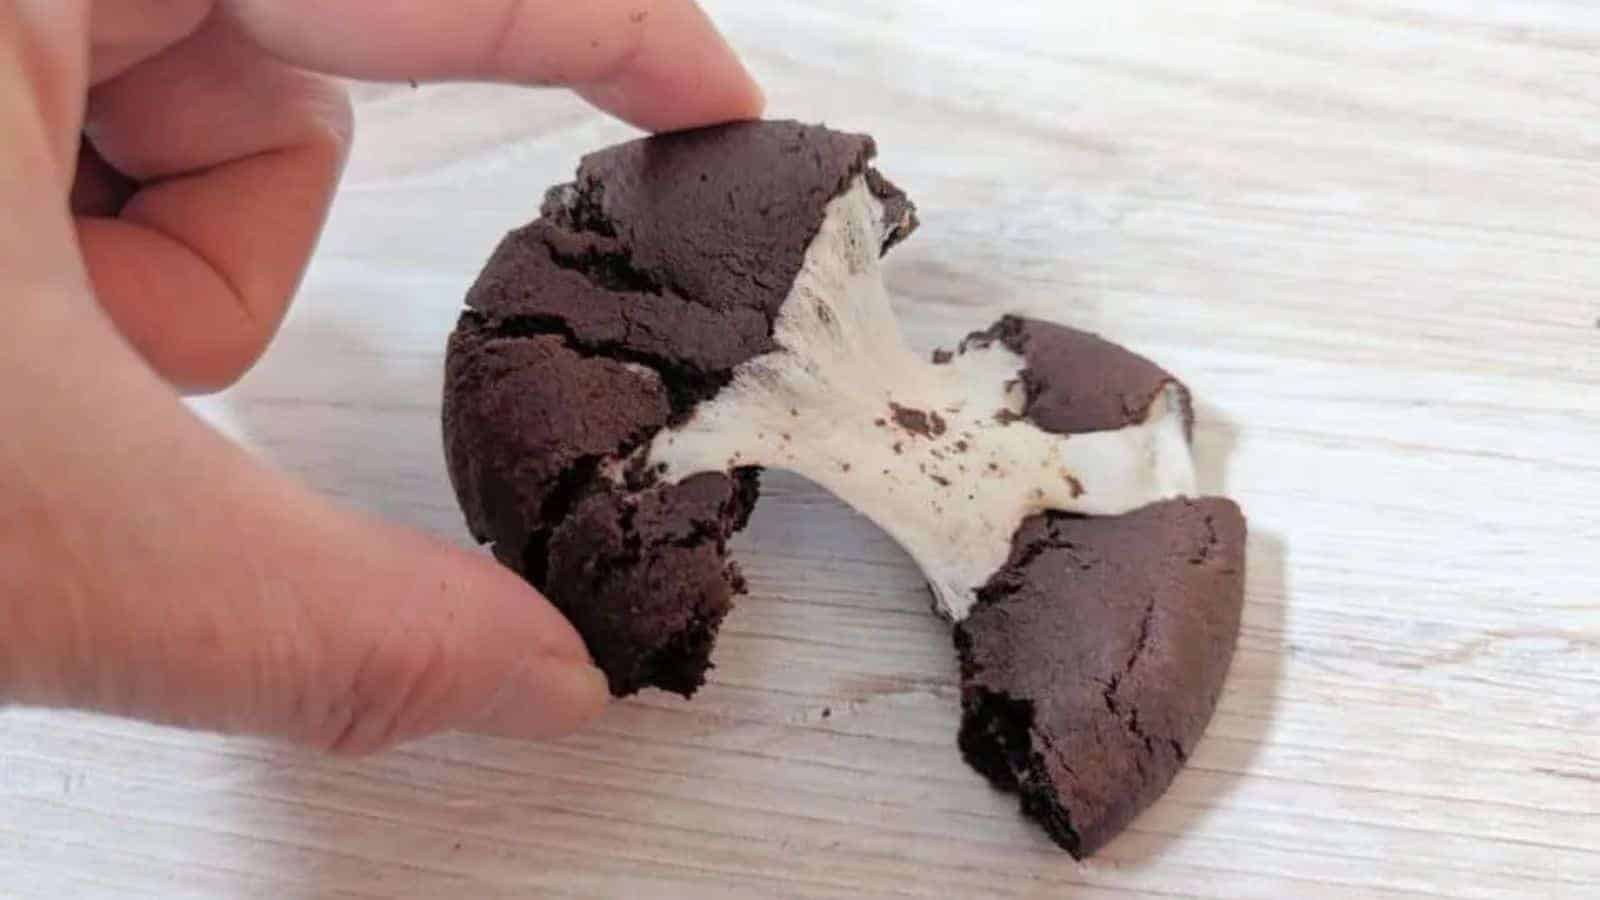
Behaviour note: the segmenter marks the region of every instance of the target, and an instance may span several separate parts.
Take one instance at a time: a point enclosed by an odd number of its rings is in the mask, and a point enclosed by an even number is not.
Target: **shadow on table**
[[[1189,761],[1163,798],[1132,823],[1131,828],[1102,852],[1120,863],[1158,863],[1168,847],[1198,833],[1207,818],[1227,806],[1228,797],[1249,774],[1254,760],[1269,739],[1282,671],[1288,589],[1286,572],[1287,546],[1279,535],[1257,532],[1249,536],[1246,598],[1238,647],[1212,722]]]
[[[1220,410],[1201,399],[1195,402],[1195,425],[1193,439],[1193,451],[1198,489],[1202,495],[1230,496],[1230,474],[1231,460],[1238,441],[1238,427]]]
[[[1131,824],[1129,830],[1102,852],[1124,863],[1156,863],[1168,846],[1195,833],[1208,816],[1225,806],[1229,795],[1248,774],[1271,729],[1282,675],[1289,594],[1287,567],[1289,548],[1283,536],[1252,527],[1247,540],[1245,600],[1237,649],[1213,719],[1184,770],[1180,772],[1165,796]],[[1201,401],[1198,405],[1195,444],[1198,484],[1202,494],[1230,496],[1230,465],[1238,434],[1237,426],[1220,410]],[[1248,522],[1251,509],[1241,502]]]

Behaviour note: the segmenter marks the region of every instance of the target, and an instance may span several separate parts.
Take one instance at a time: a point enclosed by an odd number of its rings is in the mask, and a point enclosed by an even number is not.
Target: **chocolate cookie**
[[[968,336],[961,344],[959,353],[999,342],[1023,358],[1027,365],[1019,374],[1026,393],[1025,417],[1042,429],[1059,435],[1116,429],[1139,423],[1164,387],[1177,386],[1180,391],[1186,434],[1192,433],[1193,411],[1188,389],[1153,362],[1090,333],[1047,322],[1007,316],[988,329]]]
[[[602,472],[731,380],[734,367],[772,349],[773,324],[830,200],[853,178],[865,176],[893,218],[883,249],[916,228],[914,212],[902,193],[867,165],[876,150],[870,138],[788,123],[746,123],[632,142],[585,157],[574,182],[548,191],[539,220],[506,236],[469,292],[447,356],[443,419],[448,470],[472,533],[572,619],[619,697],[651,685],[689,696],[703,681],[713,636],[744,581],[726,557],[726,539],[745,524],[758,492],[759,467],[741,465],[697,479],[694,491],[649,483],[648,471],[618,481]]]
[[[959,742],[966,760],[999,788],[1020,792],[1023,811],[1043,824],[1053,839],[1076,857],[1095,852],[1162,793],[1193,750],[1211,716],[1233,653],[1242,605],[1245,523],[1236,505],[1225,499],[1167,500],[1123,516],[1091,519],[1049,513],[1031,518],[1016,535],[1012,560],[986,587],[972,615],[956,626],[955,641],[961,660],[963,720]]]
[[[1090,852],[1162,791],[1204,727],[1228,663],[1240,605],[1243,521],[1227,501],[1194,500],[1189,392],[1161,368],[1090,334],[1011,315],[929,362],[908,351],[896,330],[878,259],[918,224],[908,198],[872,168],[872,139],[793,123],[746,123],[638,140],[584,158],[575,181],[548,192],[539,220],[506,236],[474,286],[449,345],[443,422],[449,471],[472,533],[569,616],[619,697],[652,685],[689,696],[702,684],[717,629],[744,583],[726,548],[757,502],[759,470],[776,464],[808,476],[882,525],[923,567],[941,614],[955,622],[963,667],[962,751],[996,784],[1021,791],[1025,807],[1072,853]]]

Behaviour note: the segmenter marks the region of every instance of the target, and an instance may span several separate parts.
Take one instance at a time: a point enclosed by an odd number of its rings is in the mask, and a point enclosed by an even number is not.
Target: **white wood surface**
[[[1091,864],[1073,864],[957,758],[954,654],[911,563],[873,528],[806,483],[776,475],[739,551],[753,588],[724,628],[712,683],[692,704],[657,694],[615,706],[592,731],[546,747],[450,735],[365,762],[330,762],[271,747],[58,713],[0,712],[0,894],[22,896],[500,896],[1545,897],[1600,896],[1600,74],[1600,8],[1590,0],[1133,0],[1129,2],[729,0],[709,4],[769,87],[773,112],[876,133],[884,167],[922,206],[924,230],[891,256],[890,279],[913,342],[932,348],[1012,307],[1094,329],[1151,355],[1185,377],[1202,400],[1198,442],[1208,488],[1236,496],[1252,519],[1249,591],[1239,652],[1211,730],[1167,796]],[[466,540],[442,468],[436,424],[442,349],[462,292],[500,233],[531,216],[545,186],[568,175],[578,154],[627,134],[562,95],[447,85],[361,90],[361,141],[322,252],[280,344],[240,388],[202,404],[224,427],[321,488],[420,528]]]

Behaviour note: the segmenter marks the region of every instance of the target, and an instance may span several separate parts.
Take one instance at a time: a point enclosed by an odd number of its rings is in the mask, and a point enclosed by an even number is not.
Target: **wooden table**
[[[728,0],[709,4],[769,87],[773,112],[876,133],[884,167],[921,204],[925,229],[891,256],[889,278],[912,341],[928,349],[1013,308],[1097,330],[1171,366],[1201,398],[1198,446],[1206,487],[1238,498],[1252,519],[1249,591],[1239,652],[1209,734],[1165,798],[1090,864],[1074,864],[959,760],[953,741],[958,705],[953,652],[912,565],[885,537],[810,484],[775,474],[739,552],[753,587],[724,628],[711,686],[692,703],[656,694],[618,705],[590,732],[546,747],[451,735],[365,762],[325,761],[275,748],[75,715],[0,713],[0,894],[28,896],[820,896],[1593,897],[1600,888],[1600,34],[1600,8],[1587,0],[1241,0],[1102,3]],[[322,252],[280,344],[239,388],[199,405],[224,428],[324,490],[418,527],[466,540],[441,464],[437,420],[442,346],[464,288],[501,232],[530,218],[545,186],[569,174],[578,155],[628,133],[561,95],[459,86],[361,90],[361,141]]]

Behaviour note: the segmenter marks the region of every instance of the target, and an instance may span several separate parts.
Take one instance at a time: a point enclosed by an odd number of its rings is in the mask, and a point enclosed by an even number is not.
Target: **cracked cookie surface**
[[[1162,793],[1193,750],[1211,716],[1233,653],[1242,602],[1245,523],[1236,505],[1222,498],[1165,501],[1123,516],[1089,519],[1047,513],[1030,519],[1016,535],[1012,561],[985,587],[983,601],[955,630],[962,671],[963,724],[959,742],[965,758],[998,787],[1019,792],[1024,811],[1042,823],[1055,841],[1077,857],[1093,853]]]
[[[876,150],[871,138],[786,121],[729,125],[627,143],[584,157],[574,182],[549,190],[538,220],[505,236],[468,294],[447,355],[443,417],[446,457],[453,484],[473,535],[542,592],[575,624],[618,697],[652,686],[689,696],[703,683],[714,635],[744,581],[727,557],[726,540],[744,525],[757,496],[759,469],[734,467],[673,486],[655,484],[642,472],[620,484],[606,477],[604,464],[623,458],[727,384],[736,366],[773,349],[773,324],[832,198],[857,177],[865,177],[893,226],[884,237],[884,250],[916,228],[914,210],[903,194],[868,165]]]
[[[963,721],[958,741],[965,759],[998,788],[1019,793],[1023,810],[1074,856],[1091,855],[1161,794],[1187,759],[1209,720],[1233,655],[1243,600],[1246,521],[1229,499],[1167,500],[1121,516],[1086,518],[1050,512],[1027,519],[1014,537],[1008,564],[981,590],[979,604],[953,635],[961,661]],[[1155,363],[1092,334],[1045,322],[1009,317],[966,338],[962,350],[997,340],[1026,360],[1024,417],[1050,432],[1070,434],[1124,427],[1168,384],[1181,384]],[[1192,402],[1183,388],[1184,417],[1192,425]]]

